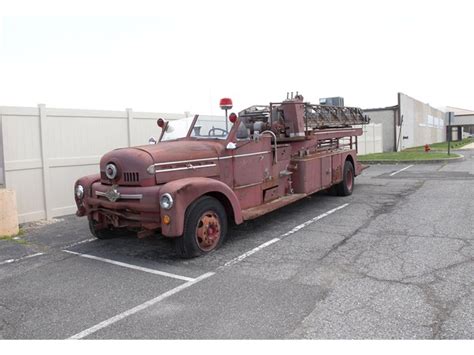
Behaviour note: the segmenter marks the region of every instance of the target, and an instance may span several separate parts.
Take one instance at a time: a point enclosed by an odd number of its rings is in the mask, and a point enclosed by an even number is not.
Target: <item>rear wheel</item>
[[[225,210],[221,203],[213,197],[205,196],[199,199],[189,206],[186,212],[184,228],[184,232],[182,236],[176,239],[176,245],[177,251],[183,258],[191,258],[209,253],[218,248],[224,240],[227,230],[227,218]]]
[[[343,174],[343,179],[339,184],[335,185],[335,189],[337,193],[337,195],[342,196],[346,196],[351,195],[353,190],[354,184],[354,168],[351,162],[347,160],[346,160],[344,165]]]

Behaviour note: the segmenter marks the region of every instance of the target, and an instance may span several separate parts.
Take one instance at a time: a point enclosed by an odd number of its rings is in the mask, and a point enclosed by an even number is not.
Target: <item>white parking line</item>
[[[249,256],[270,245],[275,243],[288,236],[295,233],[305,227],[333,213],[339,210],[348,206],[349,204],[347,203],[328,211],[309,220],[295,227],[291,230],[283,234],[278,238],[275,238],[262,244],[259,246],[235,258],[224,264],[221,268],[230,266],[240,262]]]
[[[177,279],[190,282],[196,280],[193,278],[187,277],[157,270],[138,266],[108,259],[95,256],[91,255],[74,252],[67,250],[62,250],[64,252],[86,258],[100,261],[127,268],[145,272],[157,275],[168,277]]]
[[[415,165],[410,165],[406,167],[394,172],[389,175],[389,176],[393,176],[403,171],[408,169],[409,168],[414,166]]]
[[[68,249],[75,246],[90,242],[98,240],[97,238],[91,238],[89,239],[88,239],[77,242],[74,243],[63,247],[64,249]]]
[[[268,246],[281,240],[279,239],[281,238],[275,238],[271,240],[266,242],[255,248],[235,258],[224,264],[224,268],[235,264],[241,261],[251,255]]]
[[[280,238],[284,238],[288,236],[313,223],[333,213],[348,206],[349,204],[347,203],[340,206],[326,212],[307,221],[293,228],[293,229],[286,233],[280,236]]]
[[[133,308],[126,311],[106,320],[98,324],[72,336],[68,339],[81,339],[98,331],[129,316],[141,311],[171,296],[201,281],[214,275],[216,273],[210,272],[198,277],[179,286],[156,297]]]
[[[0,262],[0,265],[3,265],[12,263],[28,259],[34,257],[44,255],[44,253],[36,253],[34,254],[28,255],[24,257],[15,259],[10,259]]]

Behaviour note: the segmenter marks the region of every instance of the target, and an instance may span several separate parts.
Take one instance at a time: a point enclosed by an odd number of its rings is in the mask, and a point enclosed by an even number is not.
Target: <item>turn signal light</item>
[[[168,225],[171,223],[171,219],[169,215],[163,215],[162,220],[163,224]]]

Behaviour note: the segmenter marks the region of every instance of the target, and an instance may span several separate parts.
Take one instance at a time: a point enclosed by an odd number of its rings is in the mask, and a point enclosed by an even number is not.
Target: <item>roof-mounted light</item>
[[[233,105],[232,100],[229,98],[223,98],[220,100],[220,104],[219,104],[221,109],[226,110],[232,109]]]

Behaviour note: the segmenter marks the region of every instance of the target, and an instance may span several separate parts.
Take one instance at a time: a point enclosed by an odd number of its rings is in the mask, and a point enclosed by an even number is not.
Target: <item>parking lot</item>
[[[204,257],[184,261],[176,256],[171,241],[158,236],[142,239],[131,236],[110,240],[91,239],[86,220],[71,216],[49,223],[38,223],[24,226],[24,232],[17,240],[0,240],[0,338],[9,339],[270,339],[393,339],[474,338],[474,246],[474,155],[472,150],[460,152],[465,155],[464,161],[447,164],[391,165],[373,165],[357,178],[353,196],[342,198],[320,193],[257,219],[231,228],[228,239],[221,249]]]

